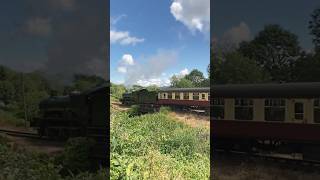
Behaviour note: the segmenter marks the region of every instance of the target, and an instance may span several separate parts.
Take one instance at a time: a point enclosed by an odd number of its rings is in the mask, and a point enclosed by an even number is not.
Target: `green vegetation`
[[[171,87],[180,88],[184,88],[201,87],[208,87],[210,86],[210,82],[208,78],[205,78],[202,72],[196,69],[193,69],[190,73],[182,77],[180,76],[175,75],[171,77]],[[208,75],[209,73],[209,67],[208,69]]]
[[[67,85],[56,83],[59,81],[48,80],[45,74],[41,72],[22,73],[14,71],[4,66],[0,66],[0,123],[4,124],[8,124],[16,126],[21,126],[25,124],[23,119],[27,118],[28,121],[32,120],[38,113],[38,106],[40,101],[52,95],[66,95],[75,90],[80,91],[84,91],[106,82],[106,81],[101,78],[97,76],[90,76],[78,74],[75,74],[72,82]]]
[[[111,118],[111,178],[114,179],[209,179],[210,165],[209,155],[210,151],[209,138],[209,131],[205,129],[192,128],[173,120],[164,112],[169,110],[164,108],[160,113],[149,114],[140,116],[129,117],[128,113],[124,112],[113,112]]]
[[[57,157],[53,156],[49,156],[45,154],[33,153],[20,148],[14,148],[9,145],[9,141],[4,137],[0,135],[0,179],[4,179],[19,180],[23,179],[34,180],[44,180],[42,179],[51,180],[73,180],[82,179],[103,180],[107,178],[106,170],[101,169],[96,172],[90,172],[86,171],[79,173],[74,169],[69,169],[68,166],[64,166],[67,164],[61,164],[57,163]],[[76,142],[84,141],[77,139],[69,142],[63,155],[67,154],[71,157],[75,157],[77,152],[82,150],[69,150],[72,149],[79,148],[79,144],[78,146]],[[81,162],[74,158],[72,164],[79,168]],[[70,161],[65,161],[71,165]],[[84,147],[79,149],[85,149]]]
[[[111,96],[109,97],[114,98],[110,100],[118,100],[122,98],[122,94],[126,92],[126,89],[124,85],[119,85],[112,83],[111,82],[110,93]]]

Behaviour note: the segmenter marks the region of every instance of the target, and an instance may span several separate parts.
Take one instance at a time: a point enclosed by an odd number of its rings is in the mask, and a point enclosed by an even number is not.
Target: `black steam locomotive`
[[[96,88],[86,91],[82,93],[72,93],[67,96],[59,96],[51,97],[40,102],[39,106],[40,112],[38,117],[33,119],[30,126],[38,130],[39,135],[57,139],[64,139],[69,137],[86,136],[91,133],[106,132],[108,115],[108,107],[109,97],[107,94],[110,86],[106,84]]]

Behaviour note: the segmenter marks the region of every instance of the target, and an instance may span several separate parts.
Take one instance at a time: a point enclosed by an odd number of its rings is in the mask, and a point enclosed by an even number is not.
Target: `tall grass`
[[[111,179],[127,178],[132,179],[209,179],[210,169],[209,153],[210,149],[209,140],[209,133],[208,129],[192,128],[180,123],[172,120],[164,113],[147,114],[147,115],[131,117],[126,113],[122,112],[112,113],[111,122]]]

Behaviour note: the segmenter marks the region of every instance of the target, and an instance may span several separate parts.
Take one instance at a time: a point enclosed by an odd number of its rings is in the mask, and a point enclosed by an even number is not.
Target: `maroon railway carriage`
[[[305,158],[320,159],[320,130],[320,83],[287,83],[285,84],[267,84],[233,85],[216,85],[211,88],[213,95],[211,106],[211,120],[213,134],[214,138],[212,140],[215,148],[219,148],[251,151],[255,149],[297,153],[302,153]]]
[[[176,109],[188,109],[201,110],[209,113],[210,109],[210,105],[209,101],[210,97],[210,88],[208,87],[206,88],[165,88],[161,89],[158,93],[158,97],[157,104],[161,106],[169,106]]]

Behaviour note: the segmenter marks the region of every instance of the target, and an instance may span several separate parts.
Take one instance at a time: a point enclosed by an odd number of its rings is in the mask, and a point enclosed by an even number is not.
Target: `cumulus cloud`
[[[249,27],[246,23],[242,22],[240,24],[231,28],[224,33],[221,40],[223,44],[224,43],[229,43],[238,44],[243,41],[247,41],[251,39],[251,32]]]
[[[124,54],[122,57],[122,58],[121,62],[125,65],[134,65],[134,61],[132,55],[130,54]]]
[[[186,68],[182,70],[181,70],[179,74],[179,75],[184,76],[188,74],[189,74],[189,70]]]
[[[51,25],[49,20],[48,18],[34,17],[36,18],[31,18],[27,20],[25,24],[25,28],[26,32],[32,35],[41,36],[46,36],[50,33],[51,29]]]
[[[121,31],[111,30],[110,33],[110,42],[113,44],[120,43],[118,44],[125,45],[134,45],[138,43],[144,42],[145,39],[143,38],[132,37],[128,31]]]
[[[127,68],[122,66],[120,66],[117,68],[118,72],[122,73],[126,73],[127,72]]]
[[[125,70],[120,68],[119,67],[125,67],[126,69],[124,78],[125,80],[124,84],[127,85],[131,85],[138,84],[142,86],[154,85],[163,86],[170,84],[170,80],[165,75],[165,71],[170,68],[176,63],[177,57],[177,53],[176,51],[168,50],[160,50],[155,54],[150,56],[145,59],[145,63],[140,60],[139,64],[138,61],[134,61],[133,60],[134,64],[124,66],[123,62],[119,64],[118,70],[119,73],[119,70],[123,72]]]
[[[251,31],[249,27],[245,22],[241,22],[240,24],[230,28],[231,29],[226,30],[221,37],[213,37],[211,42],[214,49],[218,50],[216,51],[227,52],[232,51],[237,48],[242,41],[250,41],[252,37]]]
[[[210,0],[196,0],[198,1],[192,0],[174,0],[171,5],[170,8],[171,13],[175,18],[178,22],[179,21],[185,25],[193,32],[197,31],[204,32],[209,32],[210,24]]]
[[[169,86],[171,82],[170,81],[169,79],[159,78],[149,78],[151,79],[138,80],[136,84],[141,86],[145,87],[153,85],[159,86],[157,87]]]

